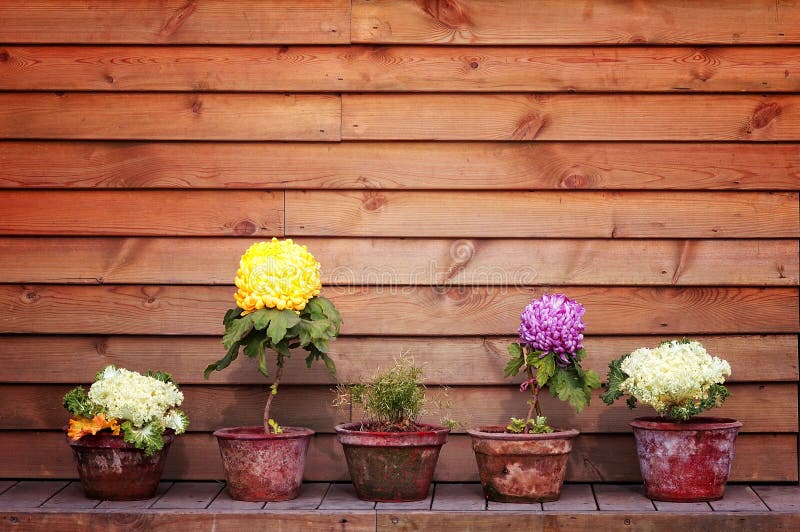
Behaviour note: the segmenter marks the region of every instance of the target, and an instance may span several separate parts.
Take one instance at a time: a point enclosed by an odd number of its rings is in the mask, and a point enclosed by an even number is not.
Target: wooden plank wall
[[[732,362],[731,398],[719,414],[744,421],[732,478],[738,481],[798,481],[798,262],[800,170],[800,4],[768,0],[625,1],[507,0],[128,0],[5,0],[0,7],[0,387],[0,476],[70,478],[76,474],[60,428],[67,422],[59,396],[109,363],[171,371],[184,386],[192,432],[177,441],[165,476],[177,479],[222,478],[213,429],[258,422],[266,384],[246,360],[204,382],[201,370],[220,355],[221,315],[232,303],[232,278],[241,252],[253,241],[286,235],[308,245],[323,265],[325,292],[341,309],[346,323],[334,350],[341,380],[350,381],[407,351],[425,364],[432,395],[447,383],[453,416],[468,424],[497,423],[523,412],[525,398],[502,378],[506,344],[514,335],[521,309],[531,297],[546,291],[562,291],[586,304],[588,365],[603,373],[610,358],[667,337],[692,335]],[[548,397],[544,409],[555,423],[582,430],[568,472],[571,481],[634,481],[640,478],[627,422],[637,414],[596,401],[580,416]],[[358,414],[332,408],[331,380],[320,367],[307,370],[294,359],[275,407],[280,422],[316,429],[306,478],[343,481],[348,475],[331,427]],[[437,472],[439,481],[469,481],[478,478],[468,440],[461,430],[450,437]]]

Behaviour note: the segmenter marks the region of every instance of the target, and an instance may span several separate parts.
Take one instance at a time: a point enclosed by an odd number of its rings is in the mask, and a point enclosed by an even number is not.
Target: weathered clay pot
[[[87,435],[76,441],[67,438],[76,460],[78,472],[83,490],[88,498],[119,501],[148,499],[154,496],[164,469],[169,448],[175,436],[173,431],[169,430],[164,434],[164,448],[151,456],[146,456],[143,450],[137,448],[133,445],[125,442],[122,436],[114,436],[109,432],[100,432],[95,435]]]
[[[678,502],[714,501],[722,498],[734,455],[734,442],[742,423],[731,419],[700,417],[681,423],[670,422],[658,417],[636,419],[629,424],[633,427],[646,496],[654,500]]]
[[[282,501],[296,498],[302,479],[308,447],[314,431],[306,428],[294,427],[282,427],[283,434],[265,434],[263,426],[246,426],[221,429],[213,432],[218,441],[229,492],[233,499],[245,501]]]
[[[500,426],[490,426],[466,431],[471,436],[484,495],[489,501],[523,503],[553,501],[559,499],[565,476],[568,458],[572,448],[572,440],[580,433],[576,430],[559,431],[547,434],[518,434],[505,432],[505,428]]]
[[[418,501],[427,497],[441,447],[445,444],[450,429],[431,425],[421,425],[425,430],[418,432],[371,432],[358,430],[361,423],[351,423],[335,426],[338,438],[343,447],[351,478],[357,495],[360,499],[372,501],[391,502]]]

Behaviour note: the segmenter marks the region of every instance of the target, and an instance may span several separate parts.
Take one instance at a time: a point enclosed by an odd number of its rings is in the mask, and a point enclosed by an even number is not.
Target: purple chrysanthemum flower
[[[583,348],[582,341],[584,337],[582,333],[586,328],[581,318],[586,311],[581,304],[561,294],[548,295],[544,293],[540,299],[535,299],[522,311],[519,332],[520,343],[524,344],[532,349],[546,353],[554,353],[556,362],[565,367],[571,363],[571,355]]]

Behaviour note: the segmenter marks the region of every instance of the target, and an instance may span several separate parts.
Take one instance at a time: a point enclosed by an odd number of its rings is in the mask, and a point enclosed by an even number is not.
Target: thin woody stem
[[[277,392],[283,369],[283,361],[281,356],[279,354],[276,373],[274,381],[270,388],[270,392],[265,406],[263,422],[265,434],[269,434],[271,430],[269,423],[270,415],[270,410],[272,402],[277,393]]]
[[[530,433],[530,422],[535,410],[536,416],[541,416],[541,411],[538,398],[539,396],[540,388],[534,377],[532,368],[529,365],[526,369],[529,378],[532,382],[529,388],[533,397],[530,403],[530,407],[526,416],[525,433]]]

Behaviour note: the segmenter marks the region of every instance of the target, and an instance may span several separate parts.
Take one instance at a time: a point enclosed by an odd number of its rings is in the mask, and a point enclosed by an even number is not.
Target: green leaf
[[[187,415],[179,409],[171,409],[164,417],[163,422],[164,426],[174,430],[176,434],[180,434],[185,433],[189,425],[189,420]]]
[[[151,371],[146,372],[145,376],[153,378],[165,383],[174,382],[172,378],[171,374],[165,372],[157,371]]]
[[[145,456],[150,456],[163,448],[163,442],[164,426],[159,420],[154,420],[145,424],[141,427],[136,427],[129,421],[124,422],[121,426],[123,433],[124,440],[128,443],[132,444],[137,448],[145,450]]]
[[[601,384],[599,376],[597,373],[591,370],[586,370],[583,374],[584,382],[584,386],[590,389],[595,389],[600,388]]]
[[[261,334],[256,333],[252,333],[244,339],[246,342],[243,351],[244,354],[250,358],[255,358],[264,352],[264,346],[268,340]]]
[[[617,399],[623,396],[623,392],[620,388],[620,386],[629,376],[621,368],[621,364],[625,357],[625,356],[611,361],[607,378],[606,392],[600,395],[601,399],[605,404],[610,405]]]
[[[504,369],[504,376],[507,378],[518,374],[520,370],[525,364],[524,353],[521,345],[517,343],[510,343],[507,348],[511,357]]]
[[[251,314],[253,320],[254,328],[258,330],[263,330],[267,327],[271,320],[278,316],[283,311],[273,308],[264,308],[266,309],[261,309]]]
[[[510,343],[507,348],[509,354],[513,357],[518,357],[522,355],[522,348],[520,344],[516,343]]]
[[[553,354],[550,353],[539,360],[536,377],[537,384],[541,387],[547,384],[547,383],[556,371],[556,365]]]
[[[223,325],[227,328],[230,323],[241,315],[242,309],[238,307],[228,310],[225,315],[223,319]]]
[[[230,363],[238,357],[239,350],[240,346],[238,344],[234,344],[227,352],[225,356],[216,362],[209,365],[204,372],[204,378],[208,379],[210,375],[213,371],[220,371],[230,365]]]
[[[578,412],[582,411],[588,404],[590,399],[590,395],[586,390],[584,384],[575,371],[570,371],[571,368],[568,369],[558,368],[552,377],[549,382],[549,388],[553,396],[561,400],[566,401]]]
[[[286,335],[287,330],[295,325],[300,321],[300,318],[294,311],[288,310],[279,311],[270,321],[267,330],[267,334],[273,344],[277,344],[283,340]]]
[[[63,396],[63,406],[75,416],[90,418],[100,411],[98,406],[93,403],[92,402],[82,387],[78,386]]]
[[[265,378],[269,378],[269,372],[267,367],[266,358],[266,353],[262,350],[258,357],[258,367],[259,371]]]
[[[325,365],[329,372],[332,376],[335,376],[336,372],[336,370],[334,362],[327,354],[323,353],[321,357]]]
[[[223,336],[223,346],[229,349],[242,339],[252,330],[253,326],[251,315],[249,315],[236,319],[229,323]]]
[[[308,302],[306,306],[310,315],[316,320],[320,313],[321,314],[328,318],[335,328],[333,335],[334,336],[338,335],[339,329],[342,322],[341,315],[332,302],[323,296],[316,296]]]

